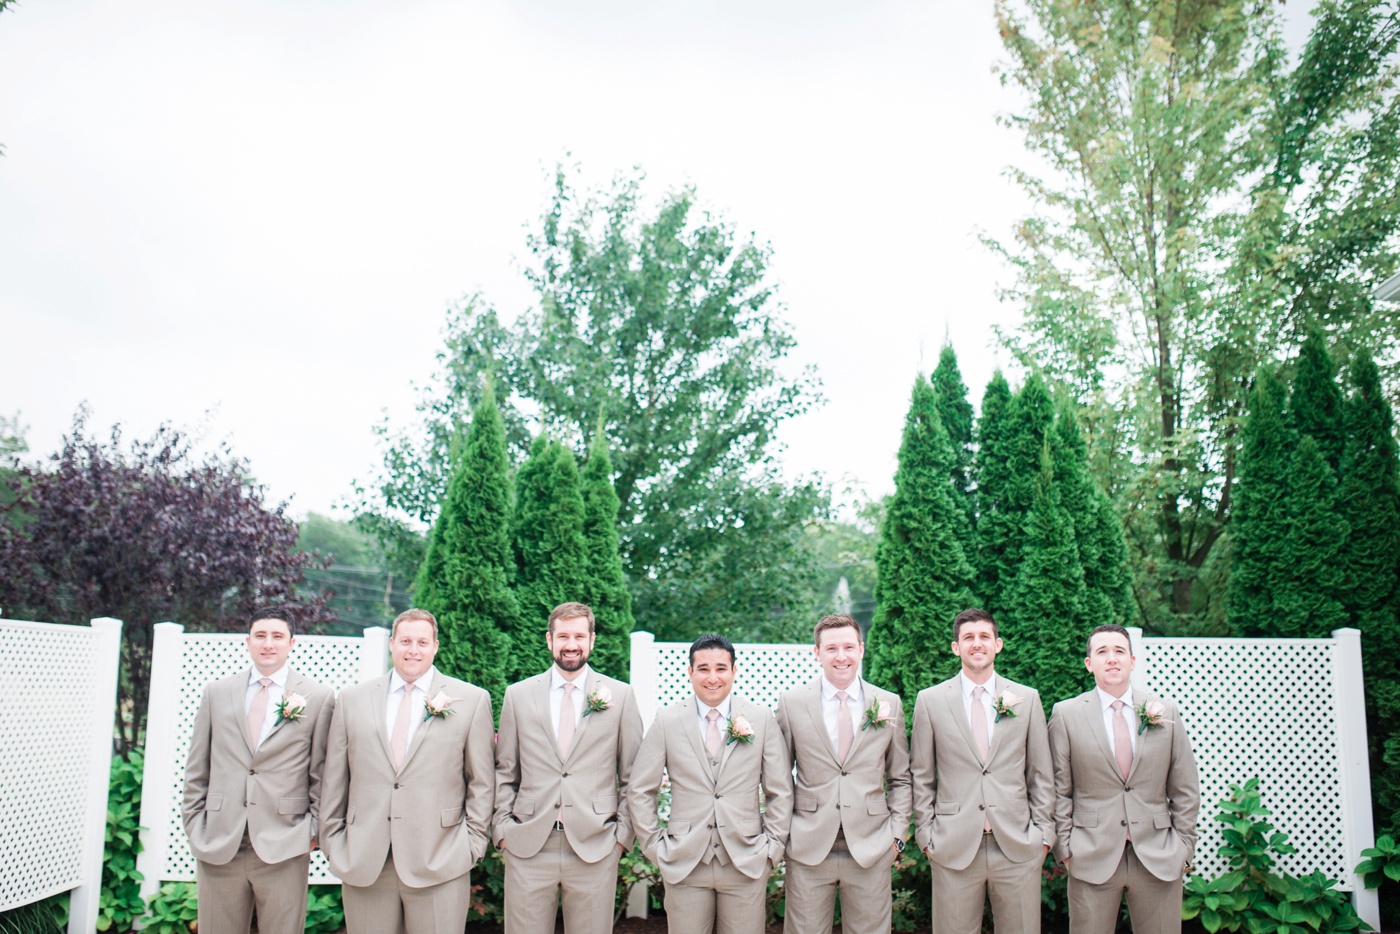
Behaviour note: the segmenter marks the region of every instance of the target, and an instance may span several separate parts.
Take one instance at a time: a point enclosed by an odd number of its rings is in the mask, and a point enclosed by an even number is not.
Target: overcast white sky
[[[431,373],[447,305],[478,289],[508,318],[532,300],[517,260],[547,198],[549,170],[570,152],[592,183],[639,164],[655,191],[694,182],[704,205],[774,246],[773,274],[799,342],[793,363],[817,365],[829,402],[784,431],[786,470],[858,482],[871,496],[889,492],[911,380],[934,363],[946,331],[956,347],[975,403],[998,362],[990,326],[1017,318],[994,294],[1008,274],[975,239],[978,228],[1003,237],[1026,204],[1001,171],[1023,157],[1018,136],[993,120],[1019,104],[990,71],[1001,52],[989,3],[971,0],[539,0],[535,2],[336,0],[26,0],[0,17],[0,414],[21,414],[33,453],[51,453],[85,399],[99,431],[118,420],[140,437],[167,420],[228,441],[294,515],[330,510],[376,462],[371,427],[386,409],[397,424],[412,418],[413,383]],[[1300,36],[1311,2],[1288,8]]]

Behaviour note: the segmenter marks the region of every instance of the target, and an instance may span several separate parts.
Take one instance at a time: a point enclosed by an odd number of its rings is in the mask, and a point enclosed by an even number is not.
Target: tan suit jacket
[[[633,825],[645,855],[658,866],[665,882],[674,885],[684,880],[709,852],[716,835],[737,870],[755,880],[782,859],[790,825],[793,792],[791,764],[773,713],[731,694],[731,717],[745,717],[755,730],[751,744],[735,740],[724,745],[718,767],[712,767],[702,744],[695,696],[660,710],[644,739],[633,768],[628,797]],[[670,819],[666,828],[659,827],[656,801],[664,772],[669,774],[671,796]],[[760,814],[758,793],[761,788],[766,800],[766,811]]]
[[[1069,875],[1094,885],[1106,882],[1119,865],[1129,833],[1135,854],[1146,869],[1162,881],[1176,880],[1193,857],[1200,800],[1198,769],[1176,705],[1151,695],[1133,694],[1135,703],[1159,701],[1166,707],[1161,727],[1150,727],[1136,736],[1136,749],[1127,781],[1123,779],[1110,747],[1102,706],[1096,689],[1055,704],[1049,730],[1055,777],[1056,856],[1062,861],[1070,860]]]
[[[984,819],[989,821],[998,846],[1010,860],[1020,863],[1043,857],[1043,844],[1054,843],[1054,788],[1045,717],[1038,691],[995,675],[989,684],[994,700],[1008,690],[1023,698],[1012,716],[1003,716],[992,728],[988,762],[983,761],[976,750],[958,676],[919,692],[916,702],[912,740],[913,807],[917,841],[940,866],[959,871],[970,865],[981,844]]]
[[[775,714],[790,756],[796,762],[796,781],[787,859],[814,867],[827,859],[839,831],[843,831],[850,854],[865,869],[881,861],[893,862],[895,841],[907,837],[911,811],[909,755],[901,698],[862,681],[866,708],[881,700],[889,704],[892,718],[886,726],[856,727],[846,762],[840,763],[824,720],[821,693],[822,678],[784,693]]]
[[[485,690],[435,671],[428,694],[430,699],[441,691],[455,700],[450,716],[430,717],[417,724],[398,774],[393,769],[386,715],[390,672],[377,679],[342,690],[331,727],[325,774],[322,847],[333,872],[346,884],[364,887],[376,882],[392,846],[396,873],[407,886],[421,888],[449,881],[467,873],[486,851],[494,782],[493,735],[490,697]]]
[[[576,854],[585,862],[593,863],[606,858],[619,843],[630,848],[633,837],[625,796],[642,735],[641,718],[630,686],[589,670],[581,692],[574,692],[575,701],[585,710],[566,760],[560,758],[550,708],[551,669],[506,688],[496,749],[494,839],[503,840],[504,849],[524,859],[537,854],[548,839],[562,806],[565,837]],[[610,708],[587,712],[586,698],[604,686],[613,695]]]
[[[278,723],[254,753],[247,728],[246,696],[251,669],[207,684],[197,713],[186,767],[182,814],[191,852],[200,861],[223,866],[237,854],[246,828],[254,851],[265,864],[277,863],[310,852],[312,839],[316,837],[322,794],[322,774],[335,699],[333,691],[289,669],[284,696],[297,693],[307,698],[306,712],[297,720]]]

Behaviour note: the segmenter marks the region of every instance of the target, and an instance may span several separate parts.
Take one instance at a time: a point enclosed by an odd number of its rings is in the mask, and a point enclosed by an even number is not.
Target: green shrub
[[[141,849],[139,837],[139,822],[142,774],[144,762],[142,752],[134,749],[125,757],[114,758],[111,766],[99,911],[96,926],[98,931],[128,931],[133,921],[144,913],[145,905],[140,892],[142,877],[136,868],[136,858]]]
[[[183,882],[169,882],[162,885],[158,893],[150,902],[148,915],[144,920],[144,929],[155,934],[191,934],[193,922],[197,921],[198,915],[197,890],[195,883]]]
[[[65,893],[0,913],[0,934],[65,934],[67,928],[69,895]]]
[[[333,934],[345,927],[341,887],[337,884],[314,884],[309,886],[307,900],[307,913],[305,927],[306,934]]]

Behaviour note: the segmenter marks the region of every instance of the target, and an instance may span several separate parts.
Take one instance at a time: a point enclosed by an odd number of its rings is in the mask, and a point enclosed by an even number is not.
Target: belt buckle
[[[562,821],[556,820],[553,825],[553,830],[562,832],[564,828],[563,829]]]

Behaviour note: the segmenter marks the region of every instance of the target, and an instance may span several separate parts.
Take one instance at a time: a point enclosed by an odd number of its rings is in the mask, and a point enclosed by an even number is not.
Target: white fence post
[[[1374,845],[1374,836],[1366,729],[1361,632],[1354,628],[1342,628],[1332,632],[1335,645],[1333,656],[1335,693],[1338,724],[1338,748],[1342,773],[1343,848],[1349,872],[1362,860],[1361,851]],[[1376,930],[1380,929],[1378,890],[1365,888],[1364,877],[1353,875],[1353,902],[1361,919]]]
[[[112,756],[121,644],[122,621],[111,618],[91,619],[96,644],[97,671],[93,694],[99,701],[98,712],[106,711],[107,715],[94,717],[90,738],[89,795],[86,808],[81,876],[86,882],[71,890],[68,928],[69,934],[82,934],[95,930],[99,907],[109,784]]]
[[[164,622],[153,625],[151,676],[148,695],[152,702],[148,704],[144,769],[146,775],[167,776],[183,765],[175,762],[177,705],[172,701],[178,694],[183,649],[184,627],[178,623]],[[140,819],[142,851],[137,858],[137,869],[142,875],[141,896],[148,901],[159,891],[161,882],[159,870],[166,862],[167,841],[164,834],[153,832],[153,828],[161,825],[172,808],[178,807],[178,802],[172,801],[172,785],[163,781],[144,781]]]
[[[1132,653],[1136,660],[1130,678],[1130,686],[1133,691],[1139,693],[1148,692],[1150,663],[1143,631],[1140,627],[1127,627],[1129,634]]]
[[[384,673],[387,667],[389,648],[390,630],[384,627],[368,627],[363,630],[360,660],[360,680],[365,681],[377,678]]]
[[[649,728],[660,706],[660,684],[654,634],[642,631],[633,631],[630,636],[630,683],[637,701],[644,731]]]

